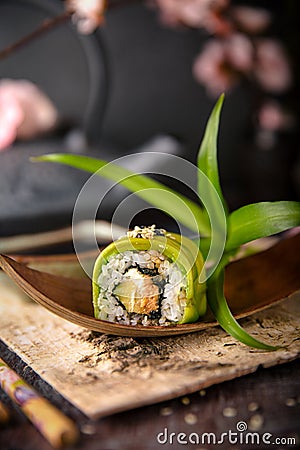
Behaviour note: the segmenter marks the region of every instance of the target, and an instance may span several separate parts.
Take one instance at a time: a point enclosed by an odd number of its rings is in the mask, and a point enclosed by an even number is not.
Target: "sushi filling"
[[[103,267],[98,279],[99,293],[98,302],[99,312],[98,319],[130,325],[167,325],[182,320],[186,304],[185,287],[185,280],[178,266],[170,261],[155,250],[147,251],[127,251],[121,254],[112,255]]]

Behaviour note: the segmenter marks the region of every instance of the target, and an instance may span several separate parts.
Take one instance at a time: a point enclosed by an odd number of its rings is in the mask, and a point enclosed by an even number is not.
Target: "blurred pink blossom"
[[[293,116],[289,113],[283,110],[281,106],[277,101],[273,100],[269,100],[264,102],[258,112],[258,122],[260,127],[267,130],[274,131],[282,131],[290,129],[294,124],[295,121]]]
[[[236,69],[242,72],[248,72],[252,69],[253,63],[254,53],[254,49],[252,44],[250,40],[246,35],[240,33],[236,33],[230,35],[224,42],[225,47],[226,51],[226,56],[229,63]]]
[[[270,25],[271,21],[271,14],[267,10],[260,8],[255,8],[241,5],[232,7],[231,15],[239,29],[251,34],[255,34],[259,33],[263,31]]]
[[[0,150],[3,150],[12,144],[14,140],[18,138],[23,139],[29,139],[35,137],[51,130],[56,125],[58,116],[56,109],[51,101],[32,83],[26,80],[1,80],[0,87]]]
[[[247,72],[251,70],[253,63],[253,48],[249,39],[245,36],[241,34],[231,34],[228,38],[220,40],[215,39],[208,42],[203,49],[194,62],[193,71],[194,75],[197,80],[205,85],[209,93],[216,96],[225,91],[230,89],[237,82],[240,77],[240,72]]]
[[[6,148],[16,139],[17,133],[17,129],[21,124],[24,119],[24,114],[18,102],[13,94],[10,90],[4,89],[0,87],[0,151]]]
[[[172,26],[183,25],[196,28],[202,27],[212,33],[221,34],[227,33],[230,29],[230,25],[224,17],[220,13],[229,5],[229,0],[156,0],[156,3],[160,10],[160,15],[161,19],[164,23]]]
[[[216,40],[210,40],[204,47],[202,51],[195,60],[193,67],[193,74],[198,81],[206,86],[207,90],[211,95],[216,96],[225,91],[229,90],[236,82],[236,76],[232,70],[227,66],[226,51],[226,47],[222,41]]]
[[[103,15],[105,10],[106,4],[106,0],[66,0],[66,9],[72,13],[73,13],[73,19],[76,24],[78,29],[80,33],[85,34],[89,34],[93,32],[103,21]]]
[[[237,6],[232,6],[230,0],[152,0],[159,7],[162,20],[171,26],[185,25],[195,28],[203,28],[216,37],[204,45],[203,49],[194,62],[193,71],[195,78],[206,87],[209,93],[215,96],[222,92],[227,90],[237,83],[241,76],[245,76],[250,80],[258,83],[262,89],[278,94],[284,91],[290,87],[292,80],[291,70],[288,58],[282,45],[273,39],[259,39],[253,36],[266,30],[271,22],[271,15],[267,10],[243,5]]]
[[[254,75],[261,86],[267,91],[277,93],[281,93],[290,87],[292,80],[290,65],[285,51],[281,43],[272,39],[262,39],[257,41],[256,62],[254,69]]]

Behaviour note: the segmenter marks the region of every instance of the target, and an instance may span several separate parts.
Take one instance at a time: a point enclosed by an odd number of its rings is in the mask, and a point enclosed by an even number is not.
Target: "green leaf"
[[[201,201],[205,208],[205,212],[208,216],[210,220],[211,232],[208,238],[201,236],[200,243],[200,248],[207,260],[214,264],[212,266],[213,269],[207,272],[209,276],[212,271],[215,270],[215,265],[218,261],[219,250],[223,251],[227,237],[227,206],[220,186],[218,165],[217,156],[217,144],[219,127],[220,115],[225,95],[221,95],[212,111],[207,123],[203,139],[198,154],[198,194]]]
[[[224,264],[220,264],[218,268],[208,281],[207,284],[207,301],[215,317],[223,329],[232,336],[241,342],[247,345],[258,349],[270,351],[277,350],[279,347],[272,346],[259,341],[247,333],[239,324],[233,316],[228,306],[224,293]]]
[[[156,181],[147,176],[133,173],[129,170],[115,164],[102,160],[79,155],[61,154],[49,154],[30,159],[33,161],[53,162],[63,164],[87,171],[118,183],[122,185],[149,203],[165,212],[198,234],[209,235],[210,231],[209,223],[206,215],[200,206],[183,195]]]
[[[228,306],[224,293],[224,269],[230,257],[241,245],[256,239],[274,234],[296,226],[300,225],[300,203],[294,202],[266,202],[249,205],[239,209],[228,216],[227,207],[220,185],[217,156],[217,143],[220,115],[224,98],[223,94],[217,102],[209,118],[198,156],[198,186],[199,198],[205,206],[206,210],[196,203],[166,186],[144,175],[134,173],[127,169],[105,161],[84,156],[65,154],[51,154],[31,159],[35,161],[42,161],[59,163],[81,169],[113,181],[122,185],[149,203],[165,212],[202,237],[198,244],[206,257],[213,256],[212,248],[217,247],[222,250],[226,239],[225,253],[218,266],[207,281],[207,292],[208,302],[215,317],[224,330],[243,343],[252,347],[264,350],[276,350],[277,348],[261,342],[248,334],[234,318]],[[230,228],[227,236],[227,224]],[[213,214],[209,215],[212,210]]]
[[[224,93],[219,98],[208,120],[203,139],[198,154],[198,169],[204,173],[208,178],[216,190],[222,202],[225,212],[227,208],[220,184],[219,175],[217,155],[217,144],[221,109],[224,101]],[[201,180],[199,177],[198,184],[198,190],[199,196],[201,199]]]
[[[291,201],[280,201],[278,202],[264,202],[247,205],[231,213],[228,220],[229,235],[226,244],[225,251],[229,251],[237,248],[241,245],[259,238],[269,236],[286,230],[300,225],[300,203]]]

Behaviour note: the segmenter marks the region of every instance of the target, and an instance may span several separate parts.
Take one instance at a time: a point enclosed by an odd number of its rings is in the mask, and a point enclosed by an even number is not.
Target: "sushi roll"
[[[204,264],[202,256],[196,244],[189,239],[178,234],[159,229],[153,225],[149,227],[137,227],[109,245],[101,252],[95,263],[93,274],[93,297],[94,315],[98,319],[129,325],[162,326],[193,322],[206,313],[206,284],[200,282],[200,277]]]

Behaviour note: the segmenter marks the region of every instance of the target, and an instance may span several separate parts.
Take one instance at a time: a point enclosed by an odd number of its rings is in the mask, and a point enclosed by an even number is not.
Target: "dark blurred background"
[[[142,150],[164,151],[177,154],[195,163],[197,153],[207,119],[217,97],[217,88],[214,93],[196,71],[195,62],[208,43],[216,40],[222,43],[225,39],[228,55],[230,50],[226,33],[207,29],[203,26],[186,23],[182,16],[172,21],[165,13],[163,2],[119,1],[117,5],[106,12],[104,25],[90,36],[80,36],[73,25],[68,23],[60,26],[0,61],[0,78],[26,78],[37,84],[52,100],[63,118],[60,129],[51,135],[28,142],[17,142],[9,149],[0,153],[0,235],[5,235],[49,229],[69,224],[75,200],[87,176],[75,170],[46,164],[36,165],[28,161],[29,156],[56,151],[85,154],[110,160],[119,156]],[[244,6],[266,10],[271,15],[268,25],[259,32],[246,31],[241,24],[235,25],[239,34],[243,34],[253,43],[266,38],[280,42],[292,79],[281,90],[259,85],[252,69],[239,71],[231,62],[221,60],[220,68],[231,75],[234,82],[228,87],[221,123],[219,145],[219,161],[222,186],[231,210],[250,202],[273,200],[300,200],[300,166],[298,124],[299,110],[299,70],[298,59],[299,1],[275,1],[231,2],[217,13],[227,22],[232,22],[234,6]],[[36,1],[0,0],[0,46],[4,48],[33,29],[46,18],[55,16],[63,11],[63,3],[57,0]],[[99,214],[101,218],[110,219],[113,210],[125,193],[120,191],[110,197]],[[277,108],[259,115],[266,101],[270,102]],[[269,70],[280,71],[280,61]],[[273,128],[272,113],[277,125]]]

